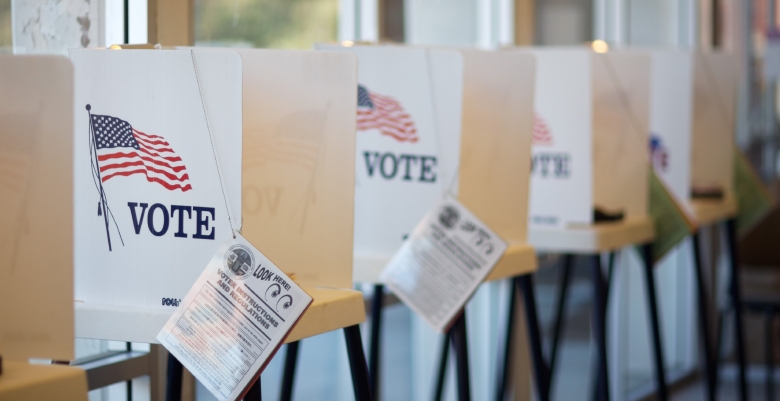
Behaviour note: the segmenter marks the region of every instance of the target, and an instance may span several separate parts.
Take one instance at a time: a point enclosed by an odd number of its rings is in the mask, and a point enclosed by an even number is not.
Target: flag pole
[[[104,219],[109,251],[112,251],[108,218],[108,214],[107,203],[105,197],[104,190],[100,173],[100,169],[98,161],[96,142],[94,128],[92,124],[91,113],[91,105],[87,104],[86,109],[88,112],[90,134],[91,136],[91,146],[94,153],[95,164],[94,171],[97,175],[98,181],[100,199]]]

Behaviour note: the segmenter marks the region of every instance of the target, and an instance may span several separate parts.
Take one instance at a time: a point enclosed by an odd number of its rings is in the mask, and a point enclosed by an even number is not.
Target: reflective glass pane
[[[314,42],[336,41],[337,33],[338,0],[195,0],[195,38],[197,46],[247,47],[309,49]]]

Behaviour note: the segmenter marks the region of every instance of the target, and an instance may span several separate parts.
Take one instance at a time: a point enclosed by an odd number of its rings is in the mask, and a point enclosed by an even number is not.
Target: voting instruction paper
[[[234,400],[239,399],[270,360],[312,301],[311,297],[307,294],[243,237],[237,234],[235,239],[229,239],[223,244],[156,339],[220,400]]]
[[[445,331],[479,285],[490,272],[506,250],[507,244],[461,204],[448,196],[432,209],[417,226],[412,234],[390,261],[380,277],[403,302],[421,316],[435,329],[441,332]]]

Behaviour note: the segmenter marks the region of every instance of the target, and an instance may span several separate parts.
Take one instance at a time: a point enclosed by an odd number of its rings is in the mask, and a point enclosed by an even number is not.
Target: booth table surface
[[[159,308],[141,310],[118,307],[96,306],[88,303],[76,302],[76,337],[105,339],[109,340],[158,343],[156,337],[173,312],[173,308],[163,309]],[[365,321],[365,308],[362,293],[351,289],[340,289],[300,285],[314,300],[285,341],[290,342],[361,323]]]
[[[484,281],[492,281],[532,273],[537,270],[537,260],[534,248],[527,244],[510,242],[504,254],[488,276]],[[386,265],[390,262],[390,258],[380,258],[362,257],[356,256],[354,260],[354,264],[353,281],[361,283],[380,283],[379,276]]]
[[[9,401],[50,400],[75,401],[87,401],[88,397],[87,380],[85,371],[81,368],[61,365],[46,365],[30,364],[22,362],[3,361],[3,372],[0,376],[0,400]]]
[[[331,331],[348,327],[361,323],[366,320],[363,294],[359,291],[348,289],[340,289],[306,286],[302,286],[303,290],[307,292],[314,300],[284,342],[289,343]]]
[[[539,251],[545,252],[589,254],[615,250],[631,245],[647,243],[654,239],[653,221],[648,217],[630,217],[622,221],[614,222],[602,222],[589,225],[575,226],[563,228],[545,228],[529,227],[529,243]]]
[[[514,243],[509,243],[505,253],[484,281],[492,281],[534,273],[537,269],[537,257],[534,248],[528,244]]]
[[[688,200],[688,208],[691,212],[696,224],[701,226],[710,225],[726,220],[735,216],[737,212],[737,205],[734,197],[728,197],[725,199],[712,200],[708,199],[698,199]]]

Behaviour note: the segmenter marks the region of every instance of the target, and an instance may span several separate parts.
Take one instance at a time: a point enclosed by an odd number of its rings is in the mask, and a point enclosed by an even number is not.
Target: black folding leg
[[[551,386],[553,380],[560,342],[564,328],[566,317],[566,307],[574,259],[574,255],[570,254],[564,254],[563,259],[562,274],[559,289],[554,320],[552,341],[549,358],[549,381]]]
[[[717,369],[711,348],[711,338],[708,304],[707,287],[704,280],[703,268],[701,260],[700,241],[699,231],[695,231],[692,236],[694,256],[694,270],[697,288],[697,294],[699,310],[699,322],[701,337],[703,360],[707,391],[706,392],[707,400],[712,401],[716,401],[717,373]]]
[[[456,320],[451,330],[451,340],[454,353],[455,352],[457,376],[458,401],[470,401],[470,385],[469,364],[467,340],[466,315],[465,309]]]
[[[173,355],[169,353],[168,356],[167,372],[166,395],[166,401],[181,401],[182,387],[183,366]]]
[[[370,387],[368,370],[362,343],[360,329],[358,325],[354,325],[344,329],[345,337],[355,396],[356,401],[373,401]]]
[[[592,261],[591,267],[593,290],[593,304],[592,321],[594,341],[596,348],[597,368],[597,374],[598,378],[596,391],[598,400],[605,401],[610,399],[607,360],[606,327],[606,282],[601,267],[600,256],[597,254],[591,256]]]
[[[380,341],[382,314],[384,295],[384,285],[380,284],[375,284],[370,317],[371,319],[370,343],[368,364],[370,379],[371,391],[377,401],[380,399],[379,389],[380,363],[380,356],[381,350]]]
[[[642,246],[642,254],[644,262],[644,267],[648,308],[651,330],[651,336],[656,374],[657,387],[656,392],[658,401],[664,401],[668,400],[667,388],[665,374],[665,368],[661,336],[657,301],[653,270],[654,271],[652,243],[649,243]]]
[[[444,386],[449,353],[450,339],[451,334],[449,332],[444,334],[440,351],[439,365],[438,365],[436,381],[433,399],[435,401],[441,401],[443,397]]]
[[[509,365],[513,355],[514,321],[516,298],[516,291],[522,291],[527,322],[529,338],[534,368],[534,376],[539,401],[548,401],[550,390],[550,370],[544,357],[542,339],[536,306],[533,279],[531,274],[512,278],[512,288],[510,292],[509,306],[503,354],[499,354],[499,358],[502,362],[499,366],[499,377],[496,395],[496,401],[504,401],[506,394],[506,388],[508,384]]]
[[[132,380],[127,380],[126,383],[126,399],[127,401],[131,401],[133,400],[132,385]],[[130,342],[126,342],[126,352],[132,352],[132,343]]]
[[[744,324],[742,310],[743,301],[741,295],[739,268],[736,233],[736,219],[730,219],[726,221],[727,242],[729,247],[730,261],[730,269],[731,279],[730,284],[731,299],[734,306],[734,324],[738,363],[739,383],[740,394],[743,401],[749,400],[746,372],[746,354],[744,334]]]
[[[244,401],[262,401],[261,383],[261,379],[259,376],[253,385],[252,385],[247,393],[244,398]]]
[[[286,345],[286,352],[281,391],[280,396],[280,401],[291,401],[294,388],[295,374],[297,363],[297,358],[301,341],[296,341]]]
[[[774,315],[774,308],[769,307],[765,312],[765,352],[766,374],[766,399],[770,401],[774,400],[774,380],[773,376],[774,366],[773,362],[774,358],[774,353],[773,346],[775,339],[773,335],[773,327],[772,327]]]
[[[534,374],[538,395],[540,401],[548,401],[550,392],[550,372],[544,357],[542,345],[542,339],[540,330],[535,298],[533,279],[532,275],[525,275],[513,279],[522,291],[527,322],[529,339],[531,347],[531,351],[534,368]]]
[[[510,284],[507,317],[503,345],[499,350],[498,359],[499,363],[496,393],[496,401],[505,401],[506,392],[509,379],[509,369],[514,351],[513,345],[514,341],[515,309],[517,288],[516,279],[511,279]]]

